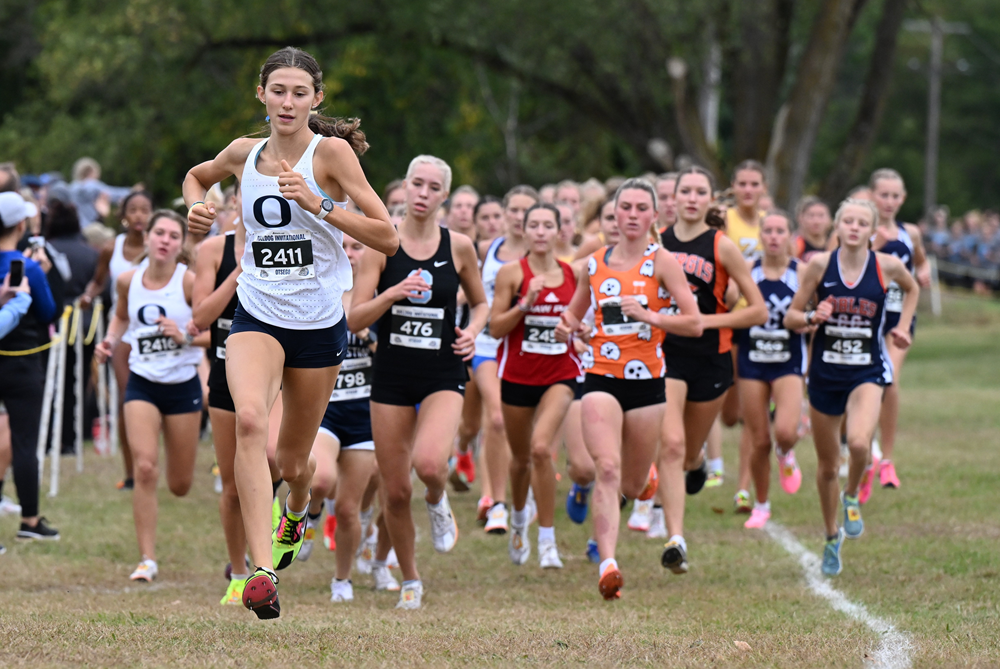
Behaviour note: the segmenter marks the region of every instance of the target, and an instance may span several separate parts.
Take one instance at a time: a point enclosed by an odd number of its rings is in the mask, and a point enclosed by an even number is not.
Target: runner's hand
[[[418,298],[422,297],[421,293],[431,290],[430,285],[418,274],[413,274],[394,286],[388,289],[386,293],[392,300],[393,302],[408,298]]]
[[[186,342],[185,339],[185,335],[178,327],[175,321],[161,316],[156,321],[156,323],[159,327],[162,334],[171,338],[178,344],[183,346]]]
[[[825,322],[833,315],[833,297],[828,297],[817,305],[813,319],[814,321],[813,325]]]
[[[216,208],[214,203],[197,203],[188,211],[188,223],[189,231],[194,234],[201,235],[208,234],[216,218],[217,214]]]
[[[464,361],[468,361],[473,358],[475,349],[475,336],[468,330],[464,330],[455,326],[456,339],[452,346],[455,354],[461,356]]]
[[[570,316],[568,312],[564,311],[560,316],[560,323],[556,326],[554,334],[557,342],[566,343],[570,340],[571,335],[576,328],[569,320]]]
[[[281,160],[282,171],[278,176],[279,192],[288,200],[295,201],[302,209],[317,215],[321,210],[321,198],[312,191],[305,182],[303,175],[294,171],[287,161]]]
[[[649,311],[632,296],[623,296],[621,299],[621,310],[623,315],[632,320],[640,322],[648,322],[649,315]]]
[[[909,332],[898,327],[891,329],[889,334],[895,346],[902,350],[908,349],[912,342],[911,337]]]
[[[95,346],[94,353],[94,357],[98,364],[103,364],[113,355],[114,347],[111,342],[107,337]]]
[[[527,293],[524,298],[526,304],[529,308],[533,306],[544,286],[544,276],[536,275],[529,281]]]

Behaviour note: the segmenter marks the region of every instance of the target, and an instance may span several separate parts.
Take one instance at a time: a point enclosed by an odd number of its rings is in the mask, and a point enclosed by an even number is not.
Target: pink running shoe
[[[802,478],[802,474],[794,455],[794,451],[791,451],[783,456],[778,456],[779,470],[779,477],[780,483],[784,491],[789,494],[795,494],[799,490]]]
[[[744,527],[748,529],[762,529],[770,518],[771,514],[770,510],[755,506],[752,511],[749,519],[744,523]]]
[[[898,489],[900,486],[900,482],[896,474],[893,462],[885,460],[881,462],[879,469],[879,475],[880,483],[883,488],[889,488]]]
[[[858,499],[860,504],[865,504],[871,496],[873,483],[878,466],[878,460],[873,458],[873,463],[864,470],[858,491]]]

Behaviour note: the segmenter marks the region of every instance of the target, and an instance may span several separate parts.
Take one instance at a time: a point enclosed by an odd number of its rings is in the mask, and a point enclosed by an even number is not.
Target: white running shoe
[[[503,535],[507,533],[509,514],[505,503],[500,502],[493,505],[487,515],[487,520],[484,529],[486,533]]]
[[[665,519],[663,509],[653,507],[650,513],[650,524],[646,534],[647,538],[658,539],[667,538],[667,530],[665,524]]]
[[[633,504],[633,510],[627,524],[628,528],[634,531],[645,532],[650,529],[651,521],[651,513],[653,506],[653,499],[644,501],[636,499]]]
[[[849,448],[845,440],[841,437],[840,446],[840,457],[839,478],[847,478],[849,474],[849,469],[850,455]]]
[[[533,490],[529,487],[525,508],[528,510],[528,526],[529,526],[537,521],[538,513],[537,505],[534,497]]]
[[[387,555],[386,562],[388,568],[392,569],[396,569],[400,568],[400,566],[397,555],[394,548],[390,548],[390,550]]]
[[[331,602],[345,602],[354,601],[353,588],[351,580],[340,581],[335,578],[331,580]]]
[[[368,529],[372,522],[374,514],[374,505],[370,505],[368,509],[362,510],[359,514],[361,525],[361,532],[360,536],[367,539]],[[376,526],[373,530],[378,531]]]
[[[314,547],[316,530],[320,523],[321,516],[313,519],[307,515],[306,528],[304,534],[303,542],[299,552],[295,559],[298,561],[307,561],[310,557]]]
[[[218,475],[214,477],[214,490],[216,494],[221,494],[223,490],[223,483],[221,478],[222,477]]]
[[[371,572],[374,579],[374,587],[376,591],[399,591],[401,587],[399,583],[390,572],[388,566],[373,565]]]
[[[558,551],[557,546],[555,542],[540,542],[538,547],[539,557],[539,562],[542,569],[562,569],[564,565],[561,560]]]
[[[457,542],[458,532],[457,522],[451,509],[446,491],[437,505],[427,504],[430,522],[433,546],[439,552],[448,552],[452,550]],[[419,597],[415,608],[419,608]]]
[[[421,602],[423,591],[421,581],[417,581],[406,585],[401,588],[399,601],[396,606],[397,609],[415,610],[421,608]]]
[[[154,560],[145,559],[139,563],[137,567],[132,573],[129,578],[133,581],[143,580],[147,582],[151,582],[158,576],[158,569],[157,564]]]
[[[524,565],[529,559],[531,546],[528,534],[528,526],[520,527],[512,523],[508,546],[509,557],[515,565]]]
[[[0,516],[9,515],[20,515],[22,510],[21,506],[5,495],[0,498]]]
[[[358,572],[364,574],[370,574],[372,570],[372,561],[374,557],[377,545],[378,535],[378,530],[376,526],[371,535],[360,544],[358,551],[356,555],[355,567]]]
[[[871,446],[871,455],[873,460],[883,460],[883,455],[882,450],[878,439],[873,436]]]

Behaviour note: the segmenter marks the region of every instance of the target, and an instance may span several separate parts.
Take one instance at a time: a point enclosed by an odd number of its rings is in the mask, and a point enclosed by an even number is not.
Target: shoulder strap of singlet
[[[500,262],[496,255],[498,253],[500,246],[505,242],[505,236],[500,236],[492,241],[487,251],[486,259],[492,260],[496,262]]]
[[[607,246],[603,255],[603,261],[606,267],[614,248],[614,245]]]
[[[883,275],[880,262],[879,263],[877,252],[869,250],[869,254],[871,254],[871,258],[874,262],[875,270],[881,287],[884,293],[887,287],[887,283],[884,278]]]
[[[126,233],[120,233],[115,237],[113,253],[112,255],[120,255],[124,260],[123,249]]]
[[[318,134],[314,134],[314,135],[302,156],[299,160],[297,164],[304,164],[308,166],[311,172],[313,162],[313,158],[317,145],[325,136]]]
[[[573,270],[571,265],[559,259],[558,261],[563,270],[564,280],[568,281],[572,284],[575,284],[576,280]]]

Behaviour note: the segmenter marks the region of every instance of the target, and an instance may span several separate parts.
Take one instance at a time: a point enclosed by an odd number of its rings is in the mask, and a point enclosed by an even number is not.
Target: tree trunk
[[[790,0],[741,0],[737,6],[739,31],[738,47],[730,53],[728,60],[735,63],[732,82],[734,118],[734,160],[754,159],[762,160],[766,157],[774,118],[777,111],[782,81],[784,77],[790,44],[789,34],[794,2]]]
[[[820,197],[832,204],[841,199],[856,181],[876,136],[888,97],[890,81],[894,64],[898,35],[909,0],[885,0],[876,33],[875,45],[857,113],[846,140],[830,172],[826,177],[820,190]]]
[[[772,193],[777,204],[790,209],[801,195],[809,167],[816,136],[833,88],[844,45],[850,33],[850,28],[863,0],[824,0],[814,22],[808,45],[799,62],[792,91],[785,105],[787,112],[784,116],[782,126],[775,134],[775,138],[781,140],[769,152]]]

